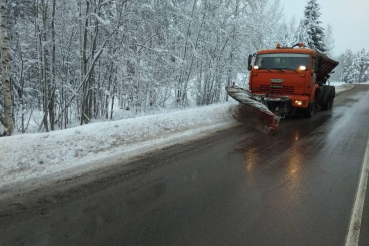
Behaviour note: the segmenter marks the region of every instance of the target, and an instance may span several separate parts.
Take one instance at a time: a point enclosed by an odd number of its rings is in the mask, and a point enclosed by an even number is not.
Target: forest
[[[283,7],[279,0],[62,0],[0,0],[1,12],[2,78],[0,82],[0,122],[6,135],[17,133],[53,131],[104,120],[115,120],[188,107],[207,105],[228,100],[224,87],[234,83],[244,86],[248,84],[247,56],[261,49],[272,48],[278,43],[288,46],[301,42],[336,59],[341,63],[332,79],[349,83],[368,81],[369,55],[364,49],[356,53],[349,50],[341,55],[333,54],[334,45],[333,28],[330,24],[324,27],[319,20],[320,14],[318,0],[307,1],[304,19],[285,19]]]

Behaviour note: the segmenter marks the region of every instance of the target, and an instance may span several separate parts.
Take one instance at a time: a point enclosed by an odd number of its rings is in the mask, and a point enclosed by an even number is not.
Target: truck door
[[[309,94],[310,102],[314,101],[313,100],[316,89],[319,86],[316,83],[316,63],[317,61],[316,56],[313,56],[312,59],[310,78],[310,82],[308,92],[309,90]]]

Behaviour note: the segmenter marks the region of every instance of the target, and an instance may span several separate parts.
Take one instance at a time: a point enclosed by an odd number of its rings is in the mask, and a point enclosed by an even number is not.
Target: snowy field
[[[5,197],[7,192],[26,191],[24,187],[37,187],[45,183],[63,179],[74,176],[109,165],[128,162],[132,158],[170,146],[181,143],[211,134],[218,130],[225,129],[238,124],[233,116],[237,106],[237,102],[231,102],[183,110],[170,113],[153,115],[115,121],[96,123],[48,133],[33,133],[0,138],[0,197]],[[337,93],[354,88],[351,84],[337,83],[330,83],[336,86]]]

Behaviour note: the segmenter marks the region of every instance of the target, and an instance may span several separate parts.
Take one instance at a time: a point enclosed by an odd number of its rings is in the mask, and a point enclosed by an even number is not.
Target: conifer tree
[[[309,0],[304,12],[304,19],[300,25],[299,29],[305,29],[307,33],[308,37],[303,40],[299,39],[299,42],[303,42],[307,46],[310,48],[315,49],[323,53],[327,51],[324,42],[324,28],[320,26],[321,22],[319,19],[321,15],[320,11],[320,7],[316,0]],[[297,37],[305,37],[298,33],[297,32]]]
[[[359,59],[359,64],[358,62],[359,68],[358,66],[359,74],[359,83],[366,82],[368,78],[369,60],[369,58],[367,54],[365,49],[363,49],[358,53]]]
[[[356,83],[360,81],[360,62],[361,64],[360,52],[358,52],[354,57],[351,65],[349,68],[347,74],[348,72],[347,79],[348,83],[353,84],[351,83]]]
[[[326,49],[326,53],[329,57],[333,57],[333,50],[335,47],[335,41],[333,35],[333,29],[332,25],[328,24],[325,32],[324,43]]]
[[[347,83],[349,82],[348,79],[350,73],[350,69],[353,62],[354,55],[352,51],[351,50],[347,50],[343,56],[342,63],[342,71],[341,80]]]
[[[311,44],[313,42],[308,32],[307,27],[304,23],[304,20],[302,20],[301,19],[300,24],[296,32],[295,37],[294,44],[298,43],[302,43],[306,46],[310,47],[311,48],[315,48],[308,45]]]

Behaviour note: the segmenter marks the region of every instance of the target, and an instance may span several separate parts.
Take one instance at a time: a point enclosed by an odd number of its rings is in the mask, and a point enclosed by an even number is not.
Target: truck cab
[[[327,110],[332,108],[333,102],[335,95],[335,88],[326,84],[329,75],[338,64],[338,62],[334,61],[318,51],[304,47],[302,43],[290,48],[283,48],[278,44],[276,49],[264,50],[259,51],[257,54],[249,56],[249,67],[250,72],[249,89],[255,96],[259,96],[266,106],[274,113],[282,117],[295,114],[298,108],[302,111],[306,117],[312,117],[315,111],[319,111],[320,109]],[[251,62],[253,57],[256,57],[252,66]]]

